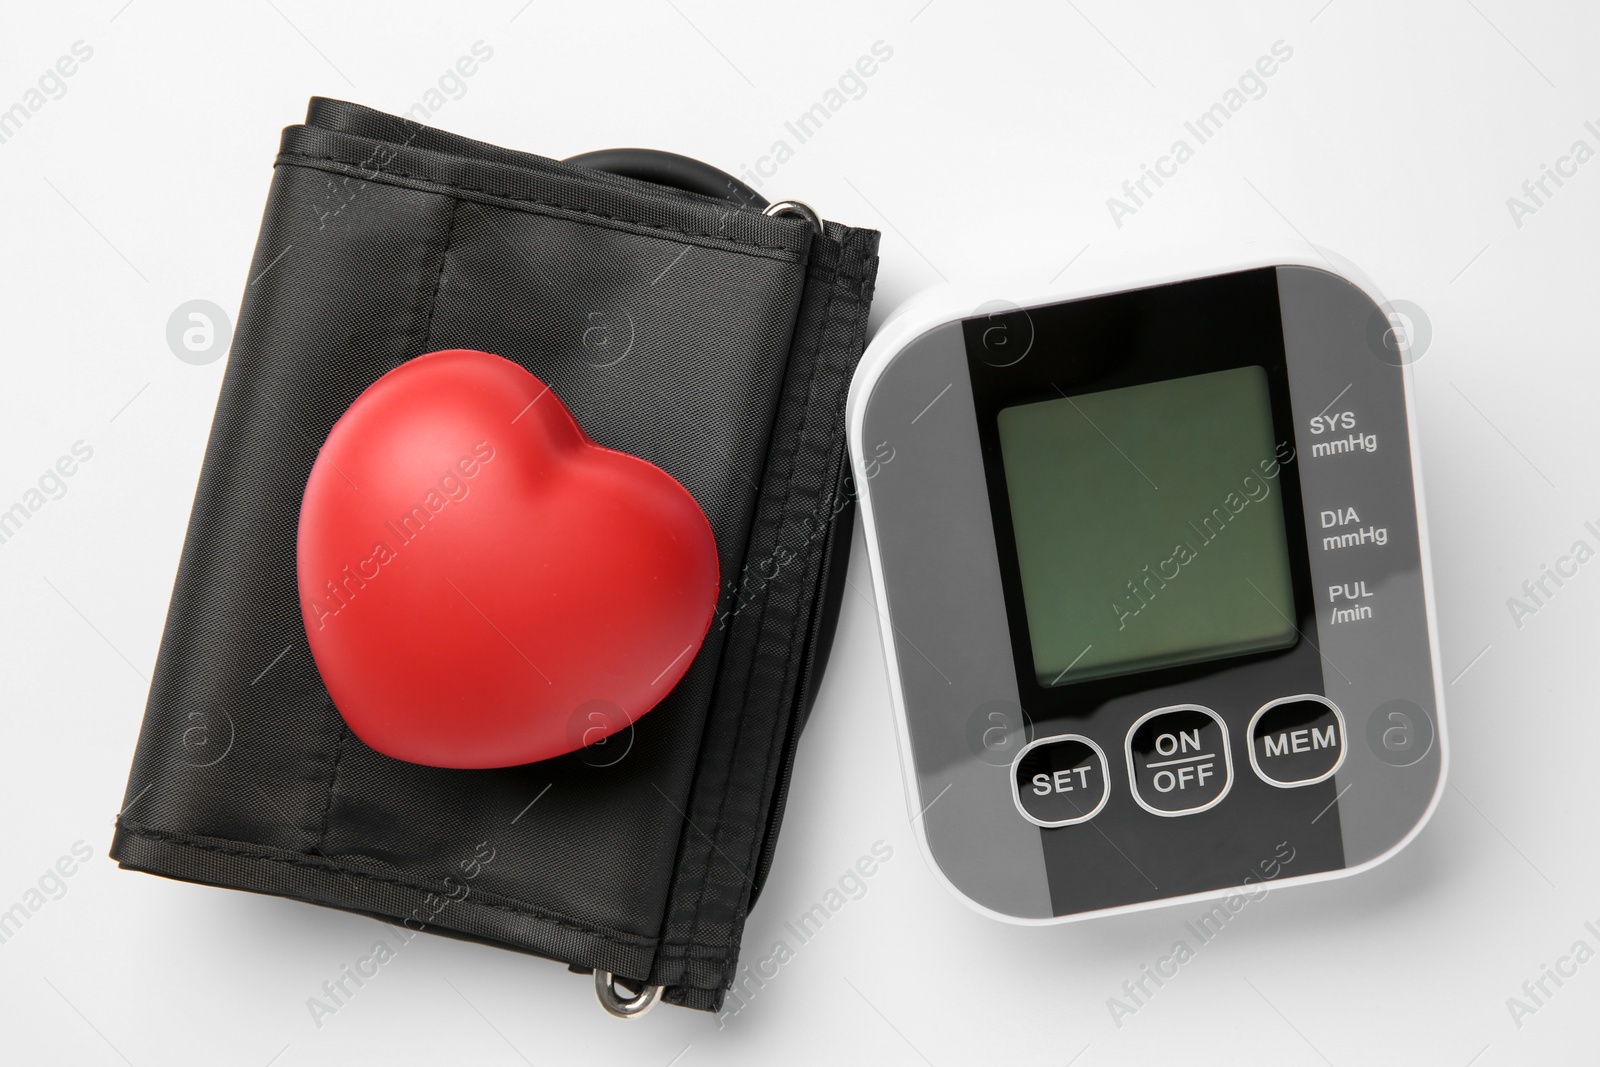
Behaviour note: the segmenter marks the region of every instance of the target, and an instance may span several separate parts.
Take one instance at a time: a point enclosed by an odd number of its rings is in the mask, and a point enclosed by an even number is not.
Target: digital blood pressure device
[[[1017,922],[1053,922],[1226,894],[1273,876],[1273,885],[1330,878],[1375,866],[1414,837],[1436,804],[1445,778],[1445,737],[1406,343],[1379,297],[1320,256],[1006,303],[946,293],[887,322],[862,359],[848,404],[851,444],[913,822],[932,865],[955,893],[986,914]]]

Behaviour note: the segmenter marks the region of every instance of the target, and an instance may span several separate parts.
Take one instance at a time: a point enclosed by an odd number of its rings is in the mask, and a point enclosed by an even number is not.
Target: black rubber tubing
[[[612,148],[582,153],[567,158],[565,162],[634,179],[647,181],[719,199],[726,199],[757,211],[765,209],[769,202],[748,185],[722,170],[697,159],[660,150],[637,148]]]

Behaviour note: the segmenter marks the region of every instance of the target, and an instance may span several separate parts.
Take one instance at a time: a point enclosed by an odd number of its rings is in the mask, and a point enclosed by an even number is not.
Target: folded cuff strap
[[[735,974],[742,925],[769,863],[838,559],[844,392],[862,348],[877,263],[877,233],[783,216],[476,142],[348,103],[314,99],[306,124],[285,131],[216,413],[112,854],[122,866],[196,882],[291,897],[399,923],[384,939],[397,948],[420,930],[478,940],[665,988],[663,1000],[714,1011]],[[347,406],[378,377],[413,357],[443,348],[478,348],[517,362],[552,388],[595,442],[648,459],[688,488],[712,525],[723,583],[711,631],[682,681],[660,705],[605,747],[507,769],[457,772],[402,763],[374,753],[342,725],[309,655],[294,584],[297,507],[318,448]]]

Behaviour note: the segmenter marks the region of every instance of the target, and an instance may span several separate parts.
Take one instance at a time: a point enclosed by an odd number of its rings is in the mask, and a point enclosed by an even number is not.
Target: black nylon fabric
[[[819,237],[804,223],[467,140],[348,103],[314,99],[305,125],[285,129],[203,468],[112,855],[125,868],[337,907],[667,986],[668,1001],[715,1011],[735,971],[744,917],[766,873],[804,708],[837,532],[845,389],[863,345],[879,235],[830,223]],[[698,500],[715,533],[724,583],[716,622],[686,676],[660,706],[602,746],[527,766],[476,772],[404,764],[373,752],[342,726],[309,655],[296,598],[295,535],[300,497],[320,444],[349,403],[381,374],[422,353],[452,347],[482,349],[518,362],[550,386],[595,441],[646,458],[677,478]]]

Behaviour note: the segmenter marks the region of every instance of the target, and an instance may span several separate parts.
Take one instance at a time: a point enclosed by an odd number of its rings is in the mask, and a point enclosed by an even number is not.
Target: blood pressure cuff
[[[123,867],[195,882],[290,897],[661,985],[667,1002],[716,1011],[734,976],[742,927],[770,866],[795,749],[831,626],[826,606],[845,564],[843,400],[862,347],[877,263],[877,232],[803,220],[475,142],[351,104],[314,98],[305,124],[284,131],[200,479],[111,856]],[[447,770],[399,762],[369,749],[342,724],[309,653],[296,592],[296,529],[300,501],[317,450],[348,405],[382,374],[421,354],[452,347],[485,350],[519,363],[552,388],[596,443],[643,457],[673,475],[699,502],[715,534],[723,583],[715,620],[687,675],[653,711],[603,744],[543,762],[495,770]]]

